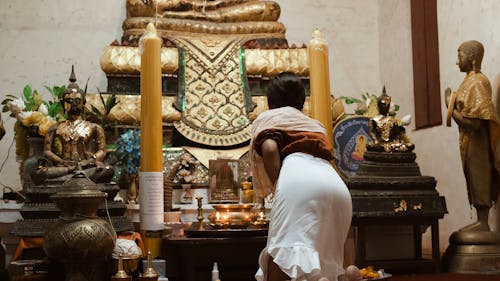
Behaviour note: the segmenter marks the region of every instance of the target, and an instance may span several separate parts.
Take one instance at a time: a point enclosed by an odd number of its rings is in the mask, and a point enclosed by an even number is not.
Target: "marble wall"
[[[299,44],[308,43],[315,28],[320,28],[329,43],[331,86],[333,94],[359,97],[363,92],[380,93],[383,84],[401,107],[400,114],[410,113],[414,116],[413,97],[410,9],[410,0],[309,0],[305,6],[305,0],[276,0],[282,7],[281,21],[286,25],[289,42]],[[19,95],[26,83],[48,95],[42,86],[67,84],[70,67],[74,63],[81,86],[89,78],[89,92],[106,89],[105,77],[99,66],[99,58],[104,46],[121,37],[121,24],[125,16],[125,0],[113,1],[83,0],[74,1],[54,0],[1,0],[0,5],[0,95],[1,100],[7,94]],[[438,11],[441,83],[441,89],[449,86],[455,89],[463,78],[455,64],[457,47],[463,40],[476,39],[484,43],[486,51],[483,67],[484,72],[494,83],[496,90],[500,82],[500,24],[495,13],[500,7],[497,0],[438,0]],[[458,131],[455,124],[450,128],[443,126],[415,131],[413,123],[408,129],[409,136],[416,145],[417,160],[423,174],[437,177],[439,192],[446,197],[449,213],[440,223],[442,250],[447,246],[447,240],[451,232],[472,221],[474,214],[468,206],[458,150]],[[0,143],[0,164],[6,159],[0,178],[0,184],[21,188],[14,148],[10,149],[13,137],[12,127],[14,120],[3,113],[3,118],[8,133]],[[429,243],[424,242],[424,247],[429,247]]]

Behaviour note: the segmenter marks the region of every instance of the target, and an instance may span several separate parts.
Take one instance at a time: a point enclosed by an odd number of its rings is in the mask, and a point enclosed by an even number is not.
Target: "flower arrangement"
[[[370,117],[373,117],[379,114],[378,110],[377,103],[378,96],[374,94],[369,93],[361,94],[361,99],[356,98],[352,97],[341,96],[337,99],[342,100],[348,105],[355,104],[356,106],[354,113],[357,115],[362,115]],[[391,107],[389,113],[389,114],[394,116],[401,106],[391,103]],[[384,86],[383,92],[385,92],[385,88]]]
[[[51,126],[64,119],[63,109],[60,101],[66,88],[65,86],[55,86],[51,87],[45,86],[51,95],[52,100],[44,101],[38,91],[32,89],[30,85],[26,85],[21,96],[17,97],[13,95],[7,94],[5,99],[1,102],[2,108],[2,112],[10,112],[10,116],[17,120],[14,126],[16,149],[16,154],[22,161],[28,158],[30,146],[28,142],[28,137],[43,137]]]
[[[7,98],[3,100],[1,104],[3,105],[2,112],[11,111],[10,116],[16,118],[18,122],[32,134],[43,136],[47,133],[48,129],[59,121],[65,119],[60,101],[66,88],[65,86],[55,86],[51,87],[45,86],[53,98],[48,101],[44,101],[38,91],[32,89],[30,85],[26,85],[23,90],[23,93],[21,97],[17,97],[9,94],[6,95]]]
[[[131,129],[120,135],[115,143],[116,148],[117,164],[122,168],[124,172],[130,175],[137,174],[139,170],[140,158],[140,131]]]

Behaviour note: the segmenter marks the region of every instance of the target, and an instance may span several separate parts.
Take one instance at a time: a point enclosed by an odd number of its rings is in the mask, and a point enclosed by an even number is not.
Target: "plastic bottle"
[[[212,271],[211,276],[212,276],[211,280],[214,281],[220,281],[219,278],[219,273],[218,266],[217,262],[214,262]]]

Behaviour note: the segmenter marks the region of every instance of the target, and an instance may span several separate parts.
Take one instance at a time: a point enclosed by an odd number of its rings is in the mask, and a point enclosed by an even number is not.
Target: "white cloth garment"
[[[270,218],[267,246],[261,253],[259,259],[260,268],[255,276],[257,280],[262,281],[267,270],[268,260],[271,255],[276,263],[293,281],[316,281],[323,277],[333,280],[337,280],[338,276],[344,273],[343,265],[344,245],[350,226],[352,214],[352,206],[350,194],[346,186],[328,161],[302,153],[294,153],[287,156],[283,161],[275,192]]]
[[[326,135],[326,131],[320,122],[307,116],[300,111],[292,107],[282,107],[263,112],[254,120],[252,130],[252,138],[250,146],[250,154],[253,177],[253,186],[258,198],[264,198],[274,192],[274,188],[264,169],[263,160],[259,154],[255,152],[254,145],[254,141],[261,132],[268,129],[277,129],[287,131],[320,132]]]

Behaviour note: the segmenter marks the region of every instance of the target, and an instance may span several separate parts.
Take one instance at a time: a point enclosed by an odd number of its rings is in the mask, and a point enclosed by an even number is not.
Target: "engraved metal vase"
[[[88,178],[83,171],[77,171],[73,177],[61,186],[58,192],[50,197],[61,211],[61,216],[56,222],[47,228],[44,237],[44,251],[50,259],[60,262],[65,265],[66,281],[94,281],[107,280],[106,261],[113,251],[116,239],[116,235],[111,225],[106,221],[97,216],[97,210],[99,206],[106,199],[106,193],[99,191],[97,185]]]

